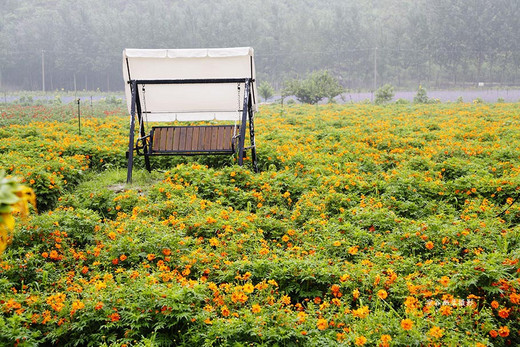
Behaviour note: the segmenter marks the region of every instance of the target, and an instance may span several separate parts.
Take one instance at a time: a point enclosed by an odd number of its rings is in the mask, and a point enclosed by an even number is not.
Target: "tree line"
[[[344,88],[374,90],[387,83],[403,88],[415,88],[420,84],[435,88],[468,86],[483,83],[489,85],[510,86],[520,84],[520,40],[520,3],[516,0],[288,0],[221,0],[217,1],[195,0],[92,0],[79,2],[64,0],[1,0],[0,5],[0,85],[2,89],[54,90],[63,88],[69,90],[123,90],[121,53],[124,48],[184,48],[254,46],[258,79],[269,83],[281,90],[285,81],[306,77],[314,71],[325,70],[338,79]]]

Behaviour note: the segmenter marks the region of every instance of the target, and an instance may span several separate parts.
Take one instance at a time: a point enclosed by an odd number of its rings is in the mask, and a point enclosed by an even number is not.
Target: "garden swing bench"
[[[240,47],[238,48],[204,49],[124,49],[123,54],[123,72],[128,110],[131,116],[129,137],[127,183],[131,183],[134,154],[144,155],[146,169],[151,172],[150,157],[161,155],[199,155],[238,154],[238,164],[242,166],[246,150],[250,148],[253,168],[257,172],[256,150],[254,132],[254,114],[257,110],[254,60],[252,47]],[[234,121],[234,124],[203,125],[184,125],[152,126],[148,134],[146,129],[148,122],[174,122],[176,121],[198,122],[203,121]],[[248,126],[250,146],[245,148],[246,130]],[[136,119],[138,128],[136,137]]]

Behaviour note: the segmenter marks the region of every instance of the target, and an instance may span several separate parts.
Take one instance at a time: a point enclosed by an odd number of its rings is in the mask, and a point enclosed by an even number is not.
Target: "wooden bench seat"
[[[180,154],[184,155],[204,153],[205,154],[231,154],[235,152],[234,136],[239,134],[237,125],[209,125],[207,126],[166,126],[152,127],[150,134],[150,138],[149,155],[174,154]]]

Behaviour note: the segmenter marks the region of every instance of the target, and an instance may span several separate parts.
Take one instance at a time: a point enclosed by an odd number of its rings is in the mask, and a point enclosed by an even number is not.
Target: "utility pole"
[[[41,51],[41,55],[42,73],[42,91],[45,92],[45,70],[44,55],[45,51],[43,50]]]
[[[377,48],[378,50],[377,45],[374,50],[374,88],[373,86],[374,92],[377,90]]]

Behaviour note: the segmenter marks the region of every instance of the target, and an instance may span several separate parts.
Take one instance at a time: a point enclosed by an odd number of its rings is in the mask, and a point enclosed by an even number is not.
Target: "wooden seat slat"
[[[150,155],[158,154],[175,153],[181,154],[189,153],[193,154],[198,153],[232,153],[234,150],[232,143],[234,135],[237,131],[233,125],[225,125],[221,126],[179,126],[153,127],[150,134],[151,143]]]
[[[164,149],[168,150],[171,148],[173,148],[173,144],[174,128],[167,128],[167,135],[166,148]]]

